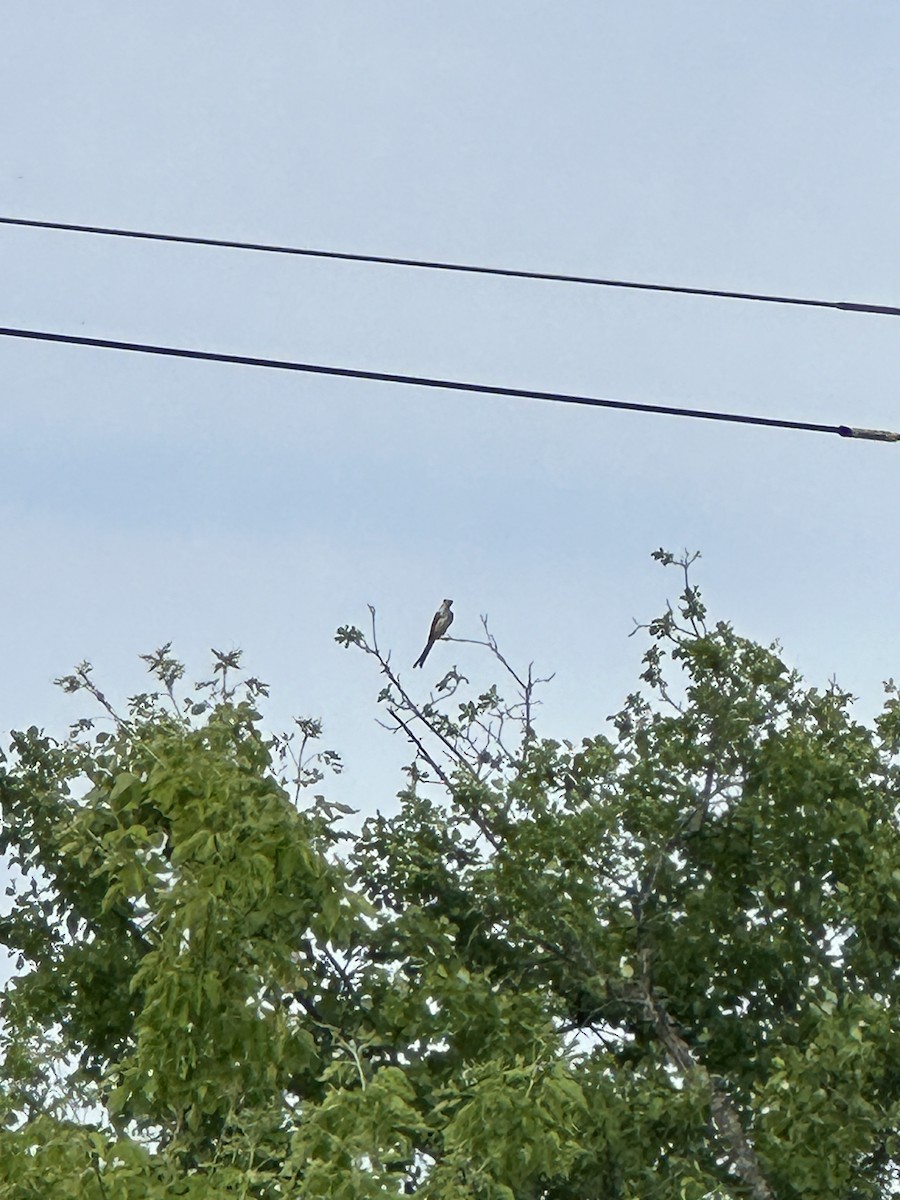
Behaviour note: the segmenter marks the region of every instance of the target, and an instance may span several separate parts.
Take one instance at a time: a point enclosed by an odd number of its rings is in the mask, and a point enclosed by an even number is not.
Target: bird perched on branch
[[[454,615],[451,610],[452,600],[444,599],[440,607],[433,617],[427,643],[418,660],[414,663],[414,667],[422,667],[434,643],[445,635],[454,619]]]

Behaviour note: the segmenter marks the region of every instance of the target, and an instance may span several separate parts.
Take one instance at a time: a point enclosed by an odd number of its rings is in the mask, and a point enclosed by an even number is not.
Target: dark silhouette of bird
[[[422,667],[435,642],[444,636],[454,620],[454,615],[451,610],[452,600],[444,599],[440,607],[433,617],[427,643],[418,660],[414,663],[414,667]]]

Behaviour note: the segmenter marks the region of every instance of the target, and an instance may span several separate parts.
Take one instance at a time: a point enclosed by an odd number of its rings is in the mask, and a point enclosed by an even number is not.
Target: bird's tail
[[[433,643],[429,641],[429,642],[424,649],[418,660],[413,664],[414,668],[418,667],[422,667],[432,647]]]

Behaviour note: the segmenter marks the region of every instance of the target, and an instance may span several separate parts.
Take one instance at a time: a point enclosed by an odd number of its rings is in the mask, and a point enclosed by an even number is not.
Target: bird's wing
[[[434,615],[429,634],[429,641],[432,642],[440,638],[448,626],[449,622],[445,623],[446,613],[442,610],[440,610]]]

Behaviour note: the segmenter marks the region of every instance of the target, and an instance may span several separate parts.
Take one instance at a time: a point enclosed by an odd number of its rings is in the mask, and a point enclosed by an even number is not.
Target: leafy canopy
[[[310,792],[341,760],[318,746],[319,722],[300,718],[290,735],[267,736],[260,711],[267,687],[239,674],[239,655],[216,653],[214,677],[183,698],[183,668],[165,647],[146,659],[158,687],[115,712],[85,664],[60,682],[97,708],[58,742],[34,727],[15,734],[0,773],[3,849],[13,870],[0,935],[16,969],[2,996],[0,1196],[100,1200],[314,1197],[353,1200],[407,1193],[433,1200],[698,1200],[708,1197],[859,1199],[889,1194],[900,1161],[900,840],[897,818],[900,705],[893,687],[871,728],[855,721],[846,692],[808,687],[778,654],[708,620],[685,558],[655,555],[685,575],[680,602],[648,626],[641,685],[604,731],[576,745],[540,737],[536,678],[509,665],[486,625],[482,639],[454,639],[469,671],[497,667],[502,683],[473,684],[454,666],[425,698],[409,690],[372,633],[343,626],[336,640],[365,654],[381,674],[383,723],[410,743],[411,760],[398,801],[351,833],[341,823],[348,811]]]

